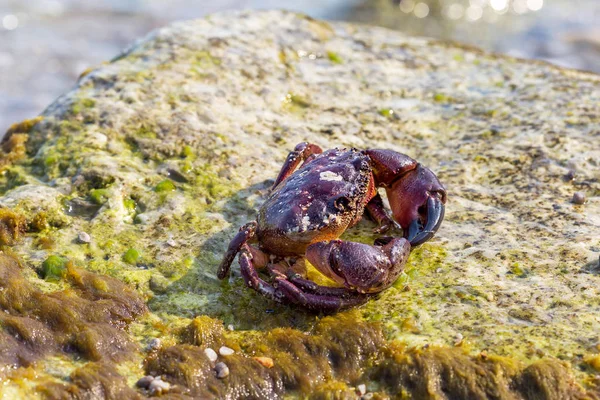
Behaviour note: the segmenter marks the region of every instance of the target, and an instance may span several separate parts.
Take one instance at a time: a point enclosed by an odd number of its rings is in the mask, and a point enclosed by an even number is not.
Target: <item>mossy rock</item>
[[[380,28],[319,21],[294,13],[270,11],[227,13],[163,27],[109,63],[84,73],[73,90],[56,100],[40,118],[13,125],[3,140],[0,158],[0,364],[1,394],[8,398],[43,396],[50,398],[145,398],[153,392],[134,385],[143,375],[160,375],[170,386],[165,398],[354,398],[364,389],[375,398],[572,399],[600,397],[597,378],[599,343],[600,170],[599,166],[600,80],[596,75],[490,54],[468,47],[407,36]],[[230,279],[219,282],[215,272],[228,243],[241,225],[254,218],[290,149],[305,140],[324,147],[385,148],[407,153],[435,171],[448,189],[447,216],[435,239],[414,250],[403,275],[394,286],[355,310],[325,316],[274,303],[246,287],[235,265]],[[373,224],[366,219],[344,234],[344,239],[373,243]],[[218,355],[229,366],[230,376],[220,380],[206,350],[233,349],[233,355]],[[574,192],[585,192],[588,201],[581,206],[570,202]],[[309,265],[306,274],[323,285],[329,282]],[[77,239],[82,231],[93,239],[86,244]]]

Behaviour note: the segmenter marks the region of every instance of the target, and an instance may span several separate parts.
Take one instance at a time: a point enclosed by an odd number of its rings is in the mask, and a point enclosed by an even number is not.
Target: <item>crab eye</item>
[[[333,205],[337,210],[342,211],[348,210],[350,207],[350,200],[348,197],[344,196],[340,196],[334,200]]]

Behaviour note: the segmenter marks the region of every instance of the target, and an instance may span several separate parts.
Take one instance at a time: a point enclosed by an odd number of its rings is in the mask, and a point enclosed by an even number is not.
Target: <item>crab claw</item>
[[[336,282],[354,290],[359,293],[377,293],[390,286],[402,271],[410,253],[411,246],[407,240],[403,238],[384,237],[377,240],[374,245],[338,240],[334,240],[314,243],[307,248],[306,255],[309,262],[322,273]]]
[[[405,236],[413,247],[419,245],[432,238],[443,221],[446,198],[446,192],[436,176],[432,171],[425,167],[418,165],[415,169],[408,172],[386,189],[394,219],[401,225]]]

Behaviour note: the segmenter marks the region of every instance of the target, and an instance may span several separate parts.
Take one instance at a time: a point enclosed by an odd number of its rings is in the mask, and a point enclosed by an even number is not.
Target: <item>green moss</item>
[[[445,103],[449,102],[449,97],[446,95],[442,93],[436,93],[433,98],[435,102]]]
[[[130,212],[135,212],[137,207],[136,203],[133,199],[129,198],[125,198],[124,200],[123,198],[123,204],[126,209]]]
[[[68,260],[66,258],[55,255],[50,255],[42,264],[42,276],[45,280],[50,281],[58,281],[65,277],[67,271],[66,264]]]
[[[139,259],[140,257],[140,253],[134,248],[130,248],[124,253],[122,258],[124,262],[129,263],[127,264],[135,265]]]
[[[196,168],[198,174],[195,181],[195,189],[199,190],[204,196],[209,195],[212,199],[222,198],[232,193],[235,189],[231,182],[225,181],[218,174],[211,165],[206,165]]]
[[[174,183],[169,179],[165,179],[157,184],[155,187],[155,191],[159,193],[169,192],[177,190],[176,189],[176,187]]]
[[[106,189],[93,189],[89,192],[89,196],[91,200],[95,203],[99,205],[106,203],[109,197],[109,191]]]
[[[524,278],[530,275],[531,274],[531,270],[527,268],[522,267],[518,262],[516,262],[511,266],[510,273],[515,275],[520,278]]]
[[[96,104],[95,100],[90,98],[84,98],[78,100],[72,104],[71,108],[71,112],[74,114],[79,114],[86,109],[90,109],[94,107]]]
[[[299,95],[291,93],[288,93],[283,101],[283,106],[291,111],[301,111],[310,107],[311,103],[303,97]]]
[[[387,108],[383,109],[381,109],[378,111],[379,115],[383,116],[384,117],[389,118],[393,116],[394,112],[394,110]]]
[[[59,161],[58,155],[49,155],[44,159],[44,163],[46,167],[49,167],[54,165],[58,163]]]
[[[152,127],[145,125],[141,125],[135,132],[135,137],[138,138],[148,138],[153,139],[157,137],[157,135],[155,131]]]
[[[187,145],[183,147],[182,152],[182,156],[188,158],[186,157],[191,157],[194,155],[194,151],[192,147],[188,145]]]
[[[328,51],[327,54],[328,59],[333,63],[336,64],[341,64],[343,63],[343,59],[336,53],[332,51]]]

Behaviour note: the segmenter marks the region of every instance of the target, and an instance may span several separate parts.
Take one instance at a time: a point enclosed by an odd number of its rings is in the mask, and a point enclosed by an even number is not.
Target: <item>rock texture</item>
[[[153,394],[134,385],[144,375],[161,376],[165,396],[230,398],[299,395],[353,397],[359,387],[377,395],[422,398],[579,398],[599,396],[595,375],[600,367],[600,264],[600,78],[596,75],[493,55],[462,46],[409,37],[383,29],[317,21],[296,13],[272,12],[221,14],[160,29],[109,63],[82,75],[75,88],[52,104],[39,119],[13,125],[2,143],[0,180],[4,258],[0,259],[0,286],[15,293],[4,296],[0,335],[17,344],[0,348],[0,373],[8,378],[4,394],[41,394],[51,398],[136,398]],[[396,285],[361,308],[325,318],[274,304],[246,288],[237,273],[227,283],[216,280],[216,268],[232,234],[254,216],[288,151],[304,140],[328,147],[388,148],[407,153],[435,171],[448,189],[447,217],[435,240],[414,251],[407,269]],[[77,326],[93,326],[82,333],[53,324],[58,316],[28,322],[17,289],[19,280],[41,301],[31,309],[44,310],[47,299],[62,299]],[[235,354],[220,357],[231,373],[219,380],[205,349],[232,348]],[[364,220],[345,238],[373,242],[372,222]],[[28,338],[23,332],[60,332],[60,339]],[[267,357],[274,361],[271,369],[252,358]],[[585,195],[583,205],[571,202],[576,191]],[[325,283],[315,270],[308,270],[310,278]],[[87,307],[99,316],[81,314]],[[147,344],[160,337],[159,347]],[[80,306],[73,296],[86,298]]]

